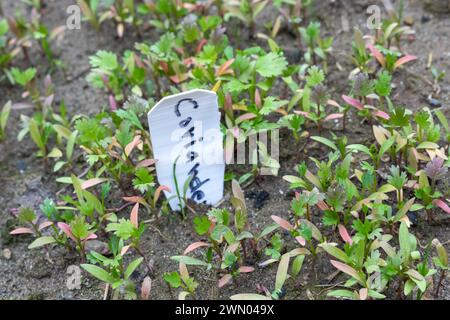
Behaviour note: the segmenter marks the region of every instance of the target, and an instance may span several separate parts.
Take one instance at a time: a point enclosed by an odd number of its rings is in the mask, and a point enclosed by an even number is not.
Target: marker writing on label
[[[204,192],[200,188],[206,183],[211,180],[208,178],[202,181],[198,176],[200,163],[196,162],[188,173],[188,176],[193,176],[189,184],[189,188],[191,193],[191,200],[198,202],[200,202],[205,196]],[[186,98],[178,101],[175,107],[175,115],[178,117],[182,117],[180,110],[180,106],[185,102],[191,104],[195,110],[198,108],[198,102],[190,98]],[[188,149],[195,145],[196,141],[194,133],[196,128],[192,125],[182,136],[183,139],[189,137],[191,140],[183,148]],[[191,150],[187,150],[186,157],[189,162],[193,162],[199,156],[197,152]],[[187,117],[180,121],[178,125],[182,128],[187,128],[192,121],[192,117]],[[198,139],[199,142],[203,141],[203,136]],[[203,203],[207,203],[204,200]]]

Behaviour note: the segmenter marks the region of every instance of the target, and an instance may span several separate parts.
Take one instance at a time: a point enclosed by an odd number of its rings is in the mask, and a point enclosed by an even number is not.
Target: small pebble
[[[6,249],[3,249],[2,253],[4,258],[8,260],[11,259],[12,254],[10,249],[4,248]]]
[[[429,98],[428,96],[427,101],[431,107],[436,108],[440,108],[442,106],[442,102],[434,98],[430,97]]]
[[[409,26],[412,26],[414,23],[414,18],[410,16],[408,16],[404,18],[404,23]]]
[[[421,23],[423,23],[423,24],[428,22],[432,19],[428,16],[426,15],[423,15],[421,18]]]

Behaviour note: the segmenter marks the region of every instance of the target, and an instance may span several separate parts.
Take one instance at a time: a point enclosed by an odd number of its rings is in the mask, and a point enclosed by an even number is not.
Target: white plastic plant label
[[[222,199],[223,195],[225,165],[223,147],[223,136],[220,129],[220,113],[218,109],[217,95],[211,91],[197,89],[165,97],[157,103],[148,114],[148,119],[154,158],[156,162],[156,171],[159,184],[170,188],[170,192],[164,191],[172,210],[179,210],[185,206],[184,198],[193,200],[197,203],[201,203],[214,205]]]

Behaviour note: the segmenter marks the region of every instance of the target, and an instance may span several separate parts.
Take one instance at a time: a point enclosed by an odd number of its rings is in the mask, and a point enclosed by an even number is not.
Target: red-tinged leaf
[[[358,100],[354,98],[344,95],[342,95],[342,99],[348,104],[358,109],[359,110],[363,110],[365,105]]]
[[[229,252],[234,253],[238,248],[240,244],[240,242],[236,242],[232,244],[227,248],[227,252]]]
[[[322,200],[318,202],[317,205],[318,208],[323,211],[328,210],[330,210],[329,206]]]
[[[234,63],[235,59],[230,59],[220,66],[220,67],[216,73],[216,76],[220,76],[226,73],[229,67]]]
[[[240,116],[236,119],[236,122],[239,123],[255,118],[256,118],[256,115],[252,113],[246,113]]]
[[[310,113],[305,111],[302,111],[294,110],[294,113],[307,117],[310,117]]]
[[[389,114],[386,113],[386,112],[379,110],[375,110],[373,113],[373,115],[381,118],[387,120],[391,119],[390,118]]]
[[[110,109],[112,112],[117,110],[117,103],[113,95],[110,95],[108,99],[109,99],[109,103]]]
[[[233,127],[231,130],[232,133],[235,138],[238,139],[240,135],[240,131],[239,127]]]
[[[189,67],[190,65],[194,65],[195,63],[195,62],[194,58],[190,57],[188,58],[187,58],[183,60],[183,64],[184,64]]]
[[[327,102],[327,104],[338,108],[341,108],[340,104],[336,101],[331,99],[330,98]]]
[[[328,121],[342,118],[344,115],[341,113],[334,113],[329,115],[324,118],[324,121]]]
[[[402,65],[412,61],[417,60],[417,57],[412,55],[406,55],[399,59],[398,59],[394,65],[394,69],[396,69],[400,67]]]
[[[176,47],[173,49],[179,53],[179,54],[183,56],[185,51],[184,48],[180,47]]]
[[[360,300],[366,300],[368,296],[368,289],[366,288],[361,288],[359,291],[359,296]]]
[[[125,255],[130,248],[130,245],[128,245],[123,247],[122,246],[121,253],[120,253],[122,256]]]
[[[134,53],[133,52],[133,57],[137,66],[140,68],[143,68],[141,69],[145,68],[145,65],[140,57]]]
[[[204,247],[208,247],[209,245],[208,243],[202,242],[197,242],[190,244],[185,250],[183,254],[184,255],[186,255],[191,252],[197,249],[197,248]]]
[[[125,155],[128,157],[134,149],[137,146],[141,143],[142,143],[140,135],[136,135],[132,141],[126,146],[124,152],[125,150]]]
[[[151,166],[156,163],[156,160],[152,159],[147,159],[143,160],[136,165],[136,168],[144,167],[148,167]]]
[[[171,189],[169,187],[162,185],[156,189],[154,196],[153,205],[155,207],[158,200],[162,191],[172,192],[171,191]]]
[[[166,72],[166,75],[169,71],[169,68],[167,63],[163,61],[161,61],[159,62],[161,67],[165,74]]]
[[[105,178],[94,178],[85,181],[81,184],[81,188],[84,190],[99,184],[104,182],[108,180]]]
[[[148,300],[149,299],[152,285],[152,281],[150,277],[148,276],[146,276],[143,281],[142,283],[141,290],[141,299],[146,300]]]
[[[187,73],[183,73],[185,74],[180,74],[168,77],[175,83],[178,84],[186,80],[188,77]]]
[[[241,266],[238,270],[238,272],[243,273],[249,273],[254,271],[255,269],[253,267],[247,266]]]
[[[255,96],[254,100],[255,104],[258,108],[261,108],[262,104],[261,97],[258,89],[256,89],[255,92]]]
[[[378,62],[384,67],[386,65],[386,61],[385,58],[379,50],[372,44],[368,44],[367,47],[371,53],[373,57],[375,57]]]
[[[231,281],[232,280],[232,276],[231,274],[227,274],[225,275],[220,279],[218,283],[218,287],[221,288]]]
[[[49,221],[44,221],[46,222],[41,223],[38,228],[38,230],[41,230],[50,226],[53,225],[53,222]]]
[[[277,216],[273,215],[271,217],[273,221],[277,224],[282,228],[288,231],[293,231],[294,229],[294,227],[287,221]]]
[[[136,196],[133,196],[129,197],[123,197],[122,199],[128,202],[137,203],[139,203],[143,205],[147,205],[147,204],[146,200],[142,197]]]
[[[340,235],[343,240],[351,245],[352,245],[353,241],[347,230],[344,225],[340,224],[338,225],[339,233]]]
[[[75,241],[76,241],[76,239],[72,233],[71,230],[70,226],[67,224],[62,222],[58,222],[57,225],[68,237]]]
[[[203,38],[198,45],[196,49],[196,53],[200,53],[201,52],[203,47],[207,42],[207,40]]]
[[[433,202],[433,204],[437,206],[447,213],[449,213],[450,215],[450,209],[449,205],[448,205],[443,201],[439,199],[435,199]]]
[[[306,241],[303,237],[299,236],[298,236],[294,238],[296,239],[296,240],[300,245],[305,246],[306,242]]]
[[[330,260],[331,264],[336,268],[342,272],[345,273],[350,276],[359,281],[361,284],[365,282],[364,281],[360,276],[357,271],[348,265],[338,261],[334,260]]]
[[[189,277],[189,273],[187,267],[185,263],[180,262],[179,265],[179,272],[181,276],[182,279],[188,279]]]
[[[90,234],[85,238],[81,239],[82,241],[86,241],[96,239],[99,237],[95,234],[93,233],[91,234]]]
[[[10,233],[11,235],[24,234],[33,234],[33,233],[32,229],[23,227],[22,227],[14,229]]]
[[[138,223],[138,217],[139,203],[137,202],[134,206],[131,212],[130,216],[130,220],[135,227],[138,228],[139,224]]]

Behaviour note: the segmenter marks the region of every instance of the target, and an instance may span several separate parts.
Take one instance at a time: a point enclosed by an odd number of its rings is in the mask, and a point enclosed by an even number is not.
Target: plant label
[[[159,184],[170,188],[170,191],[164,191],[172,210],[180,210],[185,204],[185,199],[190,199],[197,203],[201,203],[214,205],[221,200],[223,196],[225,164],[223,146],[223,137],[220,127],[220,115],[216,93],[205,90],[198,89],[165,97],[157,103],[148,114],[148,118],[153,154],[156,161],[156,171]]]

